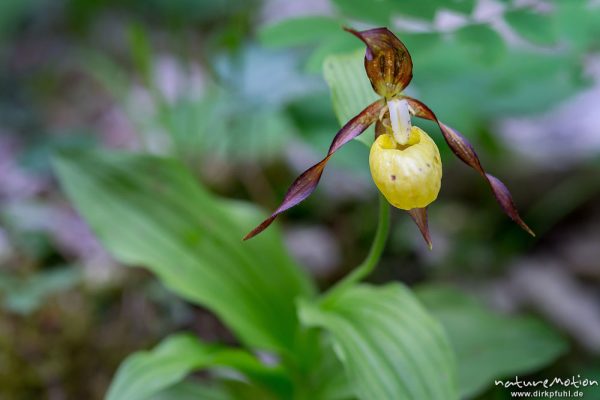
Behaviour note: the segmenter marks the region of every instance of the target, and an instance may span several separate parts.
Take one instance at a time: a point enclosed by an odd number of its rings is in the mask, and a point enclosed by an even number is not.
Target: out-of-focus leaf
[[[141,75],[144,82],[147,85],[151,83],[152,67],[152,50],[147,31],[141,24],[132,24],[129,28],[128,36],[131,53],[133,60],[138,71]]]
[[[492,384],[495,379],[533,372],[549,364],[568,349],[564,339],[548,326],[539,320],[531,317],[509,317],[496,314],[482,307],[473,299],[452,288],[431,285],[419,288],[416,293],[428,309],[444,326],[457,356],[459,368],[459,385],[462,397],[473,397]]]
[[[33,10],[36,4],[41,2],[38,0],[5,0],[0,3],[0,41],[4,40],[4,36],[10,34],[20,23],[23,17],[29,12]]]
[[[305,325],[320,327],[331,334],[334,348],[348,375],[348,381],[358,398],[366,400],[377,399],[438,399],[449,400],[458,398],[455,377],[456,366],[450,345],[442,328],[415,299],[410,290],[400,284],[392,284],[379,288],[363,285],[348,288],[321,306],[306,302],[300,303],[300,318]]]
[[[311,380],[318,383],[310,391],[312,398],[326,400],[352,400],[356,399],[355,391],[352,385],[349,384],[349,380],[341,362],[334,352],[330,340],[324,340],[323,347],[321,350],[321,358],[314,364],[314,368],[311,371],[312,375]]]
[[[249,46],[239,55],[219,58],[216,67],[221,78],[226,84],[225,89],[230,91],[234,97],[228,102],[235,107],[244,107],[244,103],[256,106],[276,108],[300,96],[306,95],[323,87],[321,80],[316,77],[304,74],[297,68],[302,59],[300,54],[290,51],[267,49],[254,46]]]
[[[253,8],[258,7],[258,1],[252,0],[213,0],[209,1],[199,0],[143,0],[132,2],[138,3],[138,7],[142,9],[150,15],[168,21],[172,24],[187,25],[187,26],[199,23],[205,23],[216,20],[222,21],[245,12],[249,12]]]
[[[569,1],[555,0],[553,5],[555,10],[552,15],[553,19],[553,23],[556,28],[557,36],[561,39],[566,39],[571,47],[578,52],[600,47],[600,4],[591,5],[591,2],[584,0],[571,0]]]
[[[363,61],[364,53],[364,49],[350,54],[336,55],[328,57],[325,61],[323,67],[324,77],[331,91],[331,95],[335,113],[341,126],[362,111],[367,105],[376,100],[378,96],[373,90],[364,69]],[[357,139],[369,145],[373,140],[373,127],[371,127]]]
[[[248,104],[244,105],[224,91],[215,89],[208,92],[206,96],[200,99],[187,98],[162,108],[158,119],[141,121],[141,123],[165,127],[171,138],[178,155],[187,160],[194,160],[206,154],[225,160],[245,161],[254,160],[268,160],[281,155],[281,148],[293,135],[295,128],[281,110],[264,107],[254,107]]]
[[[423,52],[435,51],[442,38],[441,34],[437,32],[429,32],[405,33],[403,32],[398,34],[398,38],[404,43],[411,54],[411,58],[419,57]],[[415,70],[415,64],[413,60],[413,74],[418,74],[419,70]]]
[[[468,14],[472,12],[475,6],[476,2],[475,0],[451,0],[445,1],[441,4],[442,7],[465,14]]]
[[[460,0],[458,2],[453,0],[436,2],[438,1],[409,0],[394,0],[390,1],[394,5],[394,9],[399,15],[411,17],[429,21],[433,19],[439,9],[443,8],[452,3],[459,3]]]
[[[486,24],[479,24],[463,27],[455,32],[455,37],[465,45],[470,53],[470,59],[475,62],[491,63],[495,61],[504,54],[505,47],[502,39],[496,31]]]
[[[237,400],[277,400],[293,398],[293,394],[288,394],[283,396],[279,396],[265,390],[257,385],[237,380],[227,380],[224,385],[231,398]]]
[[[112,59],[100,53],[91,50],[83,49],[74,57],[81,64],[81,68],[89,74],[95,79],[113,96],[124,103],[127,95],[130,84],[126,71],[122,68]]]
[[[551,188],[530,207],[529,215],[527,217],[541,234],[548,231],[567,216],[583,205],[600,192],[600,182],[597,178],[597,172],[600,165],[600,160],[587,164],[585,169],[580,169],[571,176],[561,180],[556,180]]]
[[[319,42],[325,39],[329,36],[340,32],[341,28],[341,23],[335,19],[323,16],[306,17],[287,19],[282,21],[262,28],[259,32],[259,39],[263,45],[271,47],[285,47],[309,44]]]
[[[240,241],[248,224],[239,222],[240,212],[202,189],[180,163],[172,160],[142,155],[96,152],[82,153],[72,152],[63,154],[55,159],[55,166],[65,191],[108,250],[124,264],[144,266],[155,272],[166,286],[187,300],[205,306],[214,312],[237,334],[241,341],[254,347],[285,351],[293,348],[297,325],[294,302],[297,296],[311,296],[312,287],[308,279],[286,253],[279,233],[275,228],[249,244]],[[246,219],[259,223],[261,216],[253,207],[242,210]]]
[[[393,7],[392,1],[388,0],[381,0],[377,1],[371,0],[332,0],[332,2],[342,14],[348,17],[385,26],[389,25],[391,14]]]
[[[437,11],[444,8],[464,13],[470,12],[473,8],[474,4],[473,0],[426,1],[420,0],[333,0],[333,2],[342,14],[353,19],[364,21],[376,24],[380,26],[389,26],[392,18],[402,16],[421,19],[429,21],[433,19]]]
[[[224,389],[216,385],[201,384],[193,381],[183,381],[164,390],[155,395],[150,397],[149,400],[229,400],[234,400],[234,398]]]
[[[107,400],[141,400],[146,399],[181,381],[192,371],[214,367],[220,367],[231,368],[256,381],[262,381],[280,388],[284,388],[286,384],[286,379],[279,370],[265,366],[252,356],[243,350],[227,348],[221,346],[204,344],[191,334],[175,334],[166,339],[152,351],[135,353],[129,356],[120,366],[110,387],[107,394]]]
[[[3,298],[3,306],[10,311],[18,314],[25,315],[32,313],[45,303],[48,297],[54,294],[68,290],[80,282],[81,276],[79,270],[74,267],[64,267],[45,271],[39,272],[23,280],[9,275],[5,273],[0,273],[0,293]]]
[[[328,56],[344,53],[349,53],[359,49],[364,50],[364,45],[351,35],[344,31],[340,30],[338,33],[322,40],[316,48],[311,54],[307,60],[305,68],[308,73],[321,73],[323,70],[323,65]]]
[[[143,143],[150,147],[167,142],[160,149],[161,153],[170,153],[188,161],[196,162],[198,158],[208,154],[229,161],[268,160],[281,155],[281,146],[289,141],[295,133],[295,128],[283,110],[284,106],[293,99],[324,88],[322,79],[301,73],[296,69],[300,59],[296,53],[270,50],[251,46],[235,57],[218,57],[215,63],[220,79],[228,85],[218,85],[209,82],[198,97],[198,86],[181,87],[174,101],[163,101],[151,83],[146,88],[155,107],[141,109],[130,91],[126,73],[119,65],[105,57],[94,53],[84,53],[80,58],[86,61],[86,69],[109,90],[121,104],[137,127]]]
[[[179,155],[185,155],[185,159],[192,160],[207,154],[229,161],[265,161],[281,155],[281,148],[295,133],[295,127],[289,120],[283,109],[286,104],[296,98],[323,88],[323,81],[315,77],[300,73],[297,69],[299,58],[297,54],[263,49],[251,46],[237,57],[220,58],[217,67],[221,80],[227,83],[226,87],[212,85],[207,88],[201,98],[192,90],[183,94],[175,103],[165,104],[161,109],[160,119],[148,116],[139,122],[146,123],[149,118],[154,125],[141,131],[153,131],[158,126],[170,134],[177,147]]]
[[[479,44],[470,44],[456,37],[449,40],[434,43],[431,48],[413,53],[414,71],[414,78],[409,88],[433,109],[441,119],[471,137],[477,127],[489,120],[502,117],[528,114],[543,111],[574,94],[587,83],[581,79],[581,63],[566,53],[537,53],[515,49],[506,49],[500,56],[484,62],[475,58]]]
[[[536,12],[530,9],[520,9],[505,13],[504,17],[507,23],[521,36],[525,39],[537,44],[546,45],[555,43],[556,39],[555,30],[550,17]]]

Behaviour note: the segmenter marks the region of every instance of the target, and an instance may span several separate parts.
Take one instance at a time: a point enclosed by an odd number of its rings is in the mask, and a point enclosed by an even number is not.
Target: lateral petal
[[[267,228],[275,219],[278,215],[306,199],[316,188],[320,180],[323,171],[327,163],[334,153],[344,145],[354,138],[358,136],[374,122],[378,119],[379,113],[386,104],[381,100],[377,100],[367,107],[342,127],[335,136],[330,146],[327,156],[322,160],[305,171],[292,183],[279,207],[266,219],[243,238],[246,240],[252,238]]]
[[[439,121],[433,111],[427,107],[424,103],[416,99],[406,96],[401,96],[408,101],[410,106],[413,110],[415,116],[433,121],[437,123],[448,145],[454,154],[466,164],[477,171],[488,183],[491,188],[495,198],[505,213],[516,223],[530,235],[535,236],[534,232],[530,229],[520,216],[510,193],[506,186],[497,178],[490,174],[486,173],[473,147],[465,137],[456,130]]]

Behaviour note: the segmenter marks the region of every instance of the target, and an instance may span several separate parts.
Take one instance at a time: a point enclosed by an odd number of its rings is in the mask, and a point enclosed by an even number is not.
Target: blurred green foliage
[[[567,342],[547,325],[533,317],[519,317],[513,318],[494,314],[484,308],[473,299],[452,288],[431,285],[417,288],[417,296],[441,323],[447,331],[458,360],[461,397],[470,399],[488,387],[493,380],[504,377],[508,378],[529,373],[550,363],[568,350]]]
[[[540,13],[527,6],[510,6],[503,17],[523,40],[542,47],[536,49],[507,45],[496,29],[467,15],[472,11],[473,3],[468,1],[446,2],[442,5],[434,1],[410,5],[410,2],[390,1],[340,1],[335,3],[348,20],[307,17],[282,21],[265,27],[259,36],[265,45],[277,48],[304,45],[314,49],[308,60],[309,70],[320,71],[322,63],[328,55],[362,48],[360,41],[339,29],[341,24],[352,25],[352,19],[364,20],[380,26],[393,26],[391,17],[416,17],[431,21],[441,6],[465,16],[465,25],[450,31],[441,31],[433,24],[428,25],[425,32],[416,32],[405,29],[393,29],[406,44],[412,56],[414,67],[414,78],[409,93],[426,100],[447,122],[470,135],[492,118],[542,111],[580,90],[586,82],[582,70],[582,60],[585,54],[599,47],[596,31],[600,21],[600,10],[596,7],[590,8],[580,1],[568,2],[556,1],[552,12]],[[299,29],[304,25],[306,30]]]

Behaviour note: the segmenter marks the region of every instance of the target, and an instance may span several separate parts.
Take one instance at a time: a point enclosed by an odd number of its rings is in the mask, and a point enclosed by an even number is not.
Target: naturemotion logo
[[[506,388],[531,388],[542,387],[546,389],[555,386],[568,387],[572,387],[576,389],[594,386],[599,386],[598,381],[594,379],[582,378],[581,375],[577,375],[577,377],[573,376],[569,378],[564,378],[556,377],[552,379],[549,378],[537,380],[523,380],[516,376],[511,380],[495,380],[495,386],[500,386]]]

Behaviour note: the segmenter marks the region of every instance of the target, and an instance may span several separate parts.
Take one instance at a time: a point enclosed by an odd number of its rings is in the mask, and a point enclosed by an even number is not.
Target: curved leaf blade
[[[191,334],[175,334],[166,339],[152,351],[137,352],[129,356],[119,368],[106,396],[106,400],[142,400],[161,393],[164,390],[183,380],[191,371],[213,367],[230,367],[256,380],[265,380],[282,379],[276,369],[266,367],[245,351],[213,345],[204,344]]]
[[[400,398],[428,400],[432,399],[449,400],[458,398],[455,377],[456,368],[451,348],[442,328],[417,301],[408,288],[397,283],[378,288],[366,285],[361,285],[345,289],[333,302],[321,307],[305,302],[300,304],[300,317],[304,324],[323,328],[331,333],[334,347],[348,375],[348,381],[358,398],[368,400],[372,399],[391,400]]]
[[[123,264],[144,266],[157,274],[164,284],[176,293],[191,302],[205,306],[217,314],[246,345],[259,348],[292,351],[298,322],[295,313],[294,298],[301,296],[311,296],[313,289],[308,279],[291,259],[285,250],[279,233],[275,230],[263,238],[252,243],[242,243],[239,239],[248,223],[260,222],[261,216],[253,207],[242,208],[220,200],[203,190],[189,173],[179,162],[152,156],[102,152],[64,153],[54,161],[62,184],[69,197],[104,245]]]

